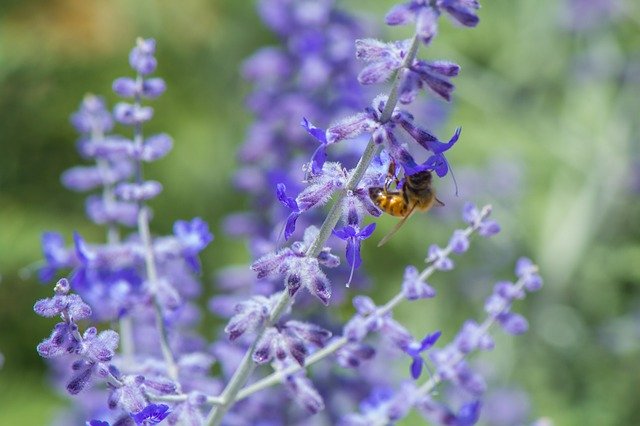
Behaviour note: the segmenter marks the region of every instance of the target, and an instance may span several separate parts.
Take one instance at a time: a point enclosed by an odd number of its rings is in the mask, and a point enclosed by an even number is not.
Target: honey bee
[[[390,186],[393,181],[398,186],[399,182],[395,172],[395,162],[390,164],[384,187],[369,187],[369,195],[374,204],[385,213],[402,218],[390,232],[379,242],[378,247],[386,243],[404,224],[411,215],[416,211],[421,211],[426,212],[435,204],[444,206],[443,202],[438,200],[432,187],[432,175],[430,171],[423,171],[413,174],[405,176],[405,181],[400,191],[391,191]]]

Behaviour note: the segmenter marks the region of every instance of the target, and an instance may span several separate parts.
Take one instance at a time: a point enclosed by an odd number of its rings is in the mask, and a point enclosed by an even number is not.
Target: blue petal
[[[351,265],[356,269],[360,266],[361,262],[360,249],[360,244],[359,240],[349,239],[347,242],[346,252],[346,256],[347,262]]]
[[[285,240],[288,240],[294,232],[295,230],[296,222],[298,218],[301,214],[297,212],[293,212],[288,216],[285,228]]]
[[[307,132],[323,145],[327,145],[326,133],[323,129],[316,127],[310,122],[305,118],[303,118],[301,125]]]
[[[420,376],[422,371],[423,360],[418,355],[417,357],[413,357],[413,361],[410,368],[412,378],[417,380]]]
[[[371,236],[374,231],[376,227],[376,223],[373,223],[368,225],[360,231],[357,235],[357,237],[361,240],[363,240]]]
[[[436,343],[439,338],[441,334],[440,330],[433,333],[428,335],[422,340],[419,352],[421,352],[428,349]]]
[[[313,174],[316,175],[321,174],[323,166],[327,158],[327,154],[326,145],[320,145],[316,150],[313,155],[311,161]]]

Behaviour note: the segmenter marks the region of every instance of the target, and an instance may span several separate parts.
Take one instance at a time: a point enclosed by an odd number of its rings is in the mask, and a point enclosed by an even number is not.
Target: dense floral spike
[[[44,316],[60,315],[63,321],[56,325],[51,335],[37,347],[42,357],[63,359],[71,365],[71,375],[63,378],[68,392],[89,399],[97,392],[87,390],[92,382],[106,382],[109,390],[109,407],[119,410],[110,420],[115,425],[156,424],[170,414],[169,406],[155,403],[148,398],[171,396],[181,390],[211,392],[219,387],[217,380],[204,377],[214,359],[205,352],[205,341],[187,329],[198,322],[198,312],[191,300],[200,294],[200,288],[192,273],[200,271],[199,254],[213,238],[206,223],[198,218],[188,221],[176,221],[173,235],[153,238],[150,233],[148,222],[151,213],[143,202],[158,195],[162,188],[159,182],[142,180],[142,163],[161,159],[172,149],[172,139],[164,133],[144,137],[140,125],[152,118],[153,109],[141,104],[142,99],[154,99],[165,91],[164,80],[148,76],[156,67],[154,40],[140,40],[129,57],[137,76],[118,78],[112,86],[117,94],[132,99],[131,103],[120,103],[115,107],[113,119],[100,97],[87,96],[71,120],[81,135],[77,148],[83,157],[96,160],[95,166],[74,167],[63,174],[63,183],[71,189],[83,191],[102,187],[102,195],[91,195],[87,200],[87,214],[95,223],[107,225],[107,244],[88,243],[78,233],[74,235],[75,250],[67,249],[60,234],[48,233],[42,236],[46,265],[41,271],[41,278],[49,280],[61,270],[73,269],[70,281],[62,280],[57,284],[55,297],[37,302],[33,310]],[[100,321],[120,321],[120,334],[112,330],[98,331],[94,326],[80,332],[76,320],[89,318]],[[114,121],[134,127],[132,139],[105,134],[112,129]],[[193,413],[200,405],[184,403],[174,418],[180,420],[199,418]],[[138,231],[125,239],[120,236],[119,224],[139,227]],[[84,414],[84,418],[103,418],[104,411],[91,411]],[[121,373],[114,364],[125,366]],[[122,347],[121,355],[116,352],[119,343]],[[127,181],[134,174],[136,182]],[[71,286],[78,294],[70,294]]]

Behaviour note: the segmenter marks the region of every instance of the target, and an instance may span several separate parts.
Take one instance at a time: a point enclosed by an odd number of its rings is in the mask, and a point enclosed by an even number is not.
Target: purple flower
[[[434,170],[439,177],[444,177],[450,169],[444,153],[453,147],[457,141],[461,131],[461,127],[457,128],[454,134],[447,143],[438,141],[435,137],[425,130],[412,125],[409,121],[403,120],[401,123],[411,136],[421,145],[428,150],[433,153],[426,161],[416,168],[407,170],[405,165],[405,171],[411,174],[426,170]]]
[[[475,11],[480,7],[478,0],[438,0],[434,1],[426,0],[412,0],[409,2],[394,6],[388,13],[385,18],[387,25],[404,25],[416,20],[416,32],[422,41],[427,45],[437,33],[437,20],[442,10],[446,12],[455,20],[461,24],[468,27],[473,27],[477,25],[479,21]]]
[[[415,300],[423,298],[430,298],[436,296],[436,291],[425,282],[421,280],[419,271],[413,266],[407,266],[404,273],[402,287],[404,296],[409,300]]]
[[[538,267],[528,258],[523,257],[517,260],[515,271],[516,275],[521,279],[524,280],[524,286],[527,290],[531,292],[538,291],[542,286],[542,279],[538,272]]]
[[[196,272],[200,273],[200,263],[197,255],[214,239],[213,235],[209,230],[208,224],[200,218],[194,218],[189,222],[180,220],[175,222],[173,228],[174,234],[180,243],[182,248],[182,253],[188,265]]]
[[[451,101],[451,96],[455,87],[450,81],[450,77],[454,77],[458,75],[460,68],[457,64],[446,61],[438,61],[432,62],[417,60],[403,72],[399,88],[399,101],[404,104],[409,104],[414,100],[420,89],[427,88],[431,90],[434,94],[447,101]]]
[[[405,57],[408,52],[410,45],[410,40],[401,41],[390,43],[385,43],[372,39],[356,40],[356,57],[370,63],[362,70],[358,76],[358,81],[362,84],[366,85],[378,83],[386,81],[394,72],[402,66]]]
[[[503,330],[509,334],[516,335],[524,334],[528,329],[528,321],[521,315],[516,313],[510,312],[506,312],[501,314],[497,315],[496,319],[503,329]]]
[[[486,206],[479,210],[473,203],[467,202],[463,208],[463,219],[470,225],[478,229],[478,232],[481,236],[488,237],[495,235],[500,231],[500,227],[497,222],[488,219],[491,212],[491,206]]]
[[[315,175],[320,174],[327,157],[327,147],[329,143],[326,136],[326,131],[315,126],[304,117],[301,124],[304,129],[320,143],[320,146],[317,148],[312,156],[311,161],[312,173]]]
[[[276,193],[277,197],[280,202],[291,211],[288,217],[286,222],[284,234],[285,240],[288,240],[294,232],[297,220],[301,213],[302,213],[295,198],[287,197],[286,192],[286,186],[282,183],[277,183]]]
[[[246,332],[253,330],[262,324],[269,316],[272,302],[269,298],[262,296],[253,296],[251,299],[238,303],[235,308],[236,313],[230,320],[224,331],[229,335],[229,339],[233,341]]]
[[[157,66],[157,62],[154,56],[155,52],[156,44],[154,39],[146,39],[138,38],[136,41],[136,45],[131,51],[129,57],[129,62],[132,68],[140,74],[143,75],[147,75],[153,73]]]
[[[445,271],[452,270],[454,266],[453,262],[447,255],[445,250],[441,248],[434,244],[429,247],[428,254],[426,260],[427,263],[432,263],[434,267],[438,270]]]
[[[124,125],[132,126],[141,124],[150,120],[153,116],[153,108],[149,107],[144,107],[138,104],[132,104],[121,102],[115,105],[113,113],[115,120]]]
[[[113,127],[113,120],[110,113],[107,109],[103,98],[93,95],[87,95],[83,100],[78,111],[71,116],[71,123],[79,133],[90,134],[93,132],[104,133],[109,132]]]
[[[466,233],[462,230],[455,230],[450,240],[448,245],[451,249],[453,253],[462,254],[468,250],[470,244],[469,239]]]
[[[437,341],[441,334],[440,330],[431,334],[427,334],[421,342],[414,341],[404,350],[413,360],[410,369],[411,375],[414,379],[418,379],[421,374],[424,361],[421,355],[421,353],[432,347]]]
[[[77,294],[67,294],[70,288],[69,284],[66,278],[62,278],[56,285],[56,295],[52,298],[42,299],[35,303],[34,310],[38,315],[45,317],[53,317],[62,314],[70,317],[76,320],[87,318],[91,316],[91,309]]]
[[[366,344],[350,342],[336,352],[336,360],[339,365],[345,368],[357,368],[364,362],[373,358],[376,352],[374,348]]]
[[[274,253],[270,253],[260,258],[251,265],[251,269],[257,272],[259,278],[264,278],[285,275],[285,285],[290,295],[294,295],[300,287],[305,287],[310,292],[321,300],[323,304],[327,305],[331,294],[331,285],[328,279],[320,268],[321,260],[324,267],[337,267],[335,260],[326,256],[315,258],[307,257],[306,252],[317,236],[319,231],[314,227],[309,227],[305,232],[303,240],[294,243],[289,247]],[[325,255],[330,249],[324,248]],[[325,263],[324,257],[328,259]]]
[[[324,401],[322,397],[314,387],[311,381],[302,374],[296,374],[292,376],[288,376],[284,384],[291,397],[310,413],[314,414],[324,409]]]
[[[61,177],[62,184],[70,190],[82,192],[94,189],[104,185],[113,184],[125,179],[131,176],[133,172],[133,167],[129,162],[123,161],[118,162],[110,162],[105,168],[100,168],[96,166],[76,166],[69,169],[64,172]]]
[[[135,414],[131,415],[137,425],[143,425],[145,426],[158,424],[170,414],[169,407],[164,404],[150,404],[141,411]]]
[[[464,353],[469,353],[476,350],[492,350],[495,344],[490,334],[479,326],[476,321],[471,320],[466,321],[454,340],[457,349]]]
[[[342,228],[333,230],[333,234],[337,237],[347,242],[346,249],[346,259],[351,267],[351,274],[347,286],[348,287],[353,276],[353,271],[361,266],[361,257],[360,253],[361,241],[362,241],[370,237],[375,229],[376,225],[377,224],[373,223],[366,226],[361,230],[356,226],[348,225]]]
[[[110,426],[108,422],[99,420],[92,419],[94,420],[91,420],[86,422],[86,426]]]
[[[422,398],[416,405],[419,410],[426,418],[435,423],[440,425],[455,426],[471,426],[477,423],[480,413],[481,404],[479,400],[475,400],[461,406],[457,413],[452,410],[444,404],[434,401],[427,395]]]
[[[114,80],[112,87],[113,91],[120,96],[126,98],[143,97],[153,99],[163,94],[166,89],[166,85],[163,79],[157,78],[135,80],[128,77],[124,77]]]
[[[156,181],[146,181],[141,183],[121,183],[116,187],[115,192],[118,197],[124,201],[145,201],[156,197],[162,190],[162,185]]]
[[[72,267],[78,264],[74,251],[66,248],[61,234],[53,232],[46,232],[41,235],[42,247],[45,260],[45,265],[39,271],[39,278],[41,282],[47,282],[52,280],[58,270]]]
[[[117,223],[127,226],[136,226],[138,215],[138,204],[129,202],[121,202],[113,200],[105,201],[104,197],[95,195],[87,198],[85,209],[88,217],[95,223],[101,225]]]

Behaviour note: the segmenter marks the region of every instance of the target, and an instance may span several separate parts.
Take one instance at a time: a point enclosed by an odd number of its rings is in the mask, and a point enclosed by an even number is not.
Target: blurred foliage
[[[638,145],[640,101],[640,5],[634,1],[590,0],[619,6],[619,10],[587,21],[585,9],[571,11],[570,4],[591,4],[585,0],[484,0],[480,27],[463,31],[444,21],[438,38],[424,56],[457,61],[462,66],[449,121],[438,134],[449,135],[457,125],[463,125],[462,140],[449,157],[457,174],[475,176],[475,185],[461,185],[461,198],[491,204],[505,231],[493,241],[475,240],[470,253],[458,261],[456,271],[432,278],[440,296],[430,303],[404,305],[396,316],[417,332],[440,327],[448,340],[467,317],[482,317],[482,302],[496,279],[510,279],[517,255],[528,255],[538,262],[545,280],[545,290],[515,307],[530,319],[531,332],[516,339],[500,336],[495,353],[481,355],[477,361],[494,363],[495,386],[517,384],[531,395],[532,417],[549,416],[558,425],[640,425],[637,391],[640,377],[640,159]],[[204,255],[204,281],[209,295],[213,290],[211,273],[226,264],[246,262],[248,255],[242,242],[226,238],[219,226],[224,215],[249,204],[231,183],[236,151],[251,117],[243,109],[243,97],[248,88],[237,73],[242,60],[259,47],[276,41],[258,21],[251,2],[215,1],[168,2],[138,1],[29,0],[0,2],[0,351],[6,358],[0,373],[0,424],[44,424],[63,401],[46,383],[45,367],[35,352],[35,344],[49,333],[52,323],[32,315],[33,301],[49,294],[51,288],[36,284],[32,266],[40,260],[39,238],[44,230],[57,230],[69,238],[74,229],[98,241],[103,233],[84,218],[82,195],[67,192],[59,183],[59,173],[80,161],[73,144],[76,136],[67,119],[87,91],[105,96],[111,104],[116,100],[109,87],[114,77],[130,74],[126,56],[136,36],[155,37],[158,43],[159,75],[166,79],[169,91],[153,104],[157,114],[146,130],[169,132],[176,142],[170,157],[146,168],[147,175],[164,183],[164,194],[151,204],[157,214],[152,224],[155,233],[168,233],[174,220],[199,216],[209,222],[217,238]],[[373,299],[382,302],[397,289],[405,263],[420,264],[429,243],[444,244],[458,222],[457,205],[449,180],[438,184],[447,208],[413,220],[384,248],[364,247],[365,264],[373,265]],[[379,22],[393,0],[366,3],[369,20]],[[396,39],[410,30],[391,28],[385,38]],[[390,230],[395,220],[381,217],[381,231]],[[361,1],[342,2],[351,11],[362,7]],[[208,321],[202,327],[208,337],[215,336]],[[512,165],[514,173],[501,175],[504,165]],[[414,416],[404,424],[419,423]]]

